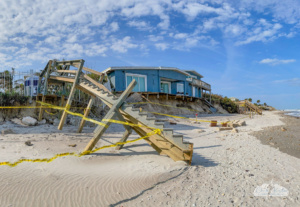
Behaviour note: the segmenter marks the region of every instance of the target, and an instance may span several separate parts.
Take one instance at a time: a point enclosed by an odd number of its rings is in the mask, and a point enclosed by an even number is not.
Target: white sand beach
[[[223,121],[244,119],[248,125],[237,128],[239,132],[235,133],[228,131],[216,131],[216,127],[209,127],[209,123],[196,124],[184,119],[176,119],[177,125],[166,124],[166,128],[174,128],[175,133],[183,134],[185,140],[194,143],[194,153],[192,165],[188,166],[183,162],[175,162],[168,157],[159,155],[143,140],[125,146],[122,150],[118,151],[112,148],[102,150],[94,154],[81,157],[67,157],[59,158],[50,163],[22,163],[15,167],[0,166],[0,206],[82,206],[86,207],[91,206],[300,206],[300,159],[281,152],[277,149],[260,143],[258,139],[248,134],[252,132],[261,130],[265,127],[283,125],[278,114],[274,112],[264,112],[263,116],[256,116],[252,119],[243,115],[222,115],[214,116],[202,115],[202,119]],[[82,134],[75,134],[75,126],[65,126],[62,131],[57,130],[56,126],[46,124],[32,127],[21,126],[10,122],[5,122],[0,125],[0,130],[7,129],[12,129],[16,134],[0,135],[0,162],[9,161],[16,161],[21,158],[48,158],[58,153],[69,152],[80,152],[92,137],[93,128],[85,127]],[[120,125],[112,124],[97,146],[105,145],[116,142],[121,138],[124,129]],[[271,196],[270,192],[274,186],[280,186],[288,190],[288,196]],[[255,188],[265,184],[269,186],[269,193],[265,196],[254,195]],[[30,140],[33,145],[28,147],[23,143]],[[137,134],[132,134],[129,139],[137,138]],[[69,147],[76,143],[76,147]]]

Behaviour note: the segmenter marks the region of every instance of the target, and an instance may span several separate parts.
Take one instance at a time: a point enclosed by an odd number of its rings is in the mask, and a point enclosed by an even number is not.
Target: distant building
[[[133,92],[147,92],[162,93],[178,95],[182,95],[201,98],[204,92],[208,92],[211,93],[211,85],[203,81],[202,80],[203,76],[195,71],[191,70],[181,70],[177,68],[173,67],[111,67],[103,71],[109,76],[114,91],[119,92],[124,91],[133,79],[137,80],[137,84],[133,90]]]
[[[37,76],[30,76],[25,78],[25,94],[23,95],[28,96],[36,96],[37,94],[37,90],[39,77]]]
[[[232,101],[237,102],[240,100],[234,97],[233,97],[228,98]]]

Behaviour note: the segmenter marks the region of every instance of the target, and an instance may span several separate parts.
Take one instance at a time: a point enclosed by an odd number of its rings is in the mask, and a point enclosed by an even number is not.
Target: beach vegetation
[[[17,104],[22,105],[27,104],[27,102],[29,98],[28,96],[21,95],[18,93],[14,93],[15,92],[11,93],[0,93],[0,105],[3,106],[12,106]]]
[[[217,104],[221,105],[224,109],[230,113],[238,113],[238,105],[236,103],[226,96],[224,97],[221,95],[216,94],[212,94],[211,96],[211,100],[212,104]],[[209,96],[205,97],[204,95],[205,98],[209,98]]]

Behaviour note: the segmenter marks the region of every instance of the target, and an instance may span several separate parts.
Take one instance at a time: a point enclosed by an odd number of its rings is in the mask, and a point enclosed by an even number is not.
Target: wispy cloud
[[[168,44],[164,43],[156,43],[155,46],[156,48],[163,51],[167,49],[168,49]]]
[[[129,21],[128,24],[129,26],[134,27],[135,27],[139,30],[143,31],[148,30],[152,30],[152,28],[147,22],[143,21],[139,21],[133,20],[134,21]]]
[[[278,80],[273,81],[273,83],[278,84],[288,84],[294,86],[298,86],[299,88],[300,84],[300,78],[291,78],[293,79]]]
[[[271,41],[277,38],[278,38],[279,34],[280,34],[280,30],[282,27],[282,25],[278,23],[273,24],[264,19],[260,19],[257,24],[253,27],[252,26],[252,30],[249,30],[244,34],[245,38],[246,39],[238,41],[237,40],[236,45],[243,45],[248,44],[254,42],[264,42]]]
[[[261,64],[267,64],[275,66],[274,65],[282,64],[286,64],[291,63],[297,61],[294,59],[288,59],[284,60],[276,59],[277,58],[273,59],[267,58],[268,59],[264,59],[258,62]]]

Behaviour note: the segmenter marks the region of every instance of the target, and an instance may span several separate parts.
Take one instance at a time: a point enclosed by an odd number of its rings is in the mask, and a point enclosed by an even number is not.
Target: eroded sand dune
[[[283,153],[276,149],[266,145],[262,145],[255,137],[248,135],[249,132],[260,130],[264,127],[283,125],[277,114],[269,112],[262,116],[257,116],[253,119],[245,118],[241,115],[226,115],[214,117],[205,117],[206,119],[233,120],[244,118],[247,122],[247,126],[239,127],[239,133],[232,133],[228,131],[216,132],[215,128],[209,127],[207,123],[195,124],[185,120],[178,120],[177,125],[171,125],[166,127],[174,127],[177,133],[183,134],[186,140],[194,143],[194,154],[192,166],[187,166],[182,162],[175,162],[166,156],[160,156],[142,140],[127,146],[119,152],[112,149],[106,149],[85,157],[68,157],[60,158],[50,163],[22,163],[16,167],[0,166],[0,206],[168,206],[226,206],[230,205],[239,206],[299,206],[300,166],[299,159]],[[0,161],[15,161],[20,158],[43,158],[67,151],[80,152],[91,137],[92,128],[86,128],[82,134],[74,134],[74,127],[68,126],[62,131],[57,131],[56,127],[47,125],[32,127],[21,127],[8,122],[0,126],[1,130],[5,128],[12,128],[16,134],[3,135],[0,139]],[[279,197],[263,196],[259,197],[253,195],[255,188],[264,184],[275,184],[285,187],[289,192],[289,196]],[[112,143],[120,139],[123,129],[118,125],[112,125],[111,129],[107,132],[98,146]],[[27,146],[23,143],[30,139],[34,146]],[[203,128],[204,132],[198,133],[199,129]],[[70,144],[76,144],[76,147],[69,147]],[[137,134],[130,137],[136,138]]]

